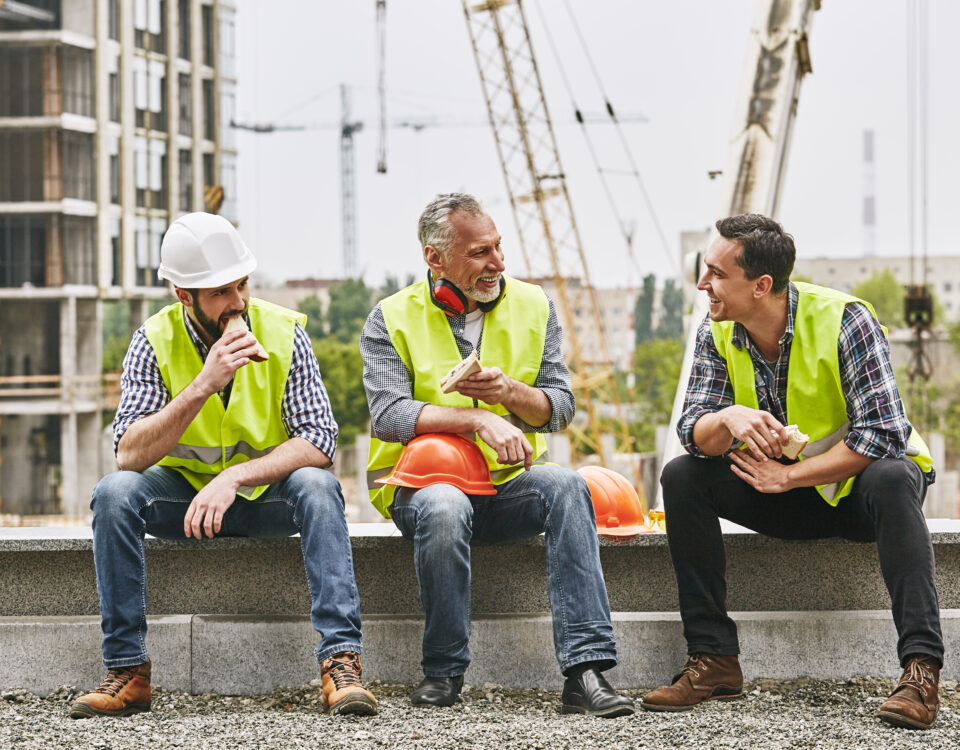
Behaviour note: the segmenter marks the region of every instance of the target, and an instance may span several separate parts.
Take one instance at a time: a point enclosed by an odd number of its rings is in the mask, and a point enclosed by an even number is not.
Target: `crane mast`
[[[617,435],[624,450],[630,443],[616,389],[601,316],[587,266],[564,175],[521,0],[489,0],[477,3],[462,0],[482,87],[528,275],[532,279],[549,279],[554,283],[558,313],[566,334],[567,358],[579,408],[587,415],[586,428],[571,424],[570,431],[594,451],[605,466],[609,460],[603,442],[598,402],[605,401],[612,406]],[[574,314],[578,310],[586,311],[588,319],[580,324]],[[587,349],[584,345],[588,337],[594,345]]]
[[[772,217],[777,216],[802,77],[812,71],[808,42],[814,12],[820,8],[821,0],[758,0],[744,74],[744,81],[724,175],[720,215],[724,217],[745,213],[759,213]],[[691,369],[698,327],[708,311],[706,297],[701,293],[696,296],[687,331],[685,353],[663,456],[663,464],[684,452],[674,428],[681,415],[685,392]],[[701,259],[699,254],[692,268],[694,284],[700,273]],[[657,506],[662,505],[662,496],[658,490]],[[715,229],[709,240],[717,236]]]

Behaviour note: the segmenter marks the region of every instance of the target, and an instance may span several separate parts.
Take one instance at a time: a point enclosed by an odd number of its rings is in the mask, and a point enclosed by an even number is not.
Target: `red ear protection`
[[[459,288],[450,282],[443,279],[435,281],[432,290],[432,295],[435,303],[449,316],[453,317],[465,314],[469,301]]]
[[[456,285],[446,279],[433,280],[432,273],[428,272],[428,282],[433,303],[442,310],[449,317],[464,315],[469,305],[469,300]],[[499,302],[503,295],[505,284],[505,277],[501,275],[499,285],[499,293],[497,299],[484,303],[478,303],[478,307],[485,312],[492,310]]]

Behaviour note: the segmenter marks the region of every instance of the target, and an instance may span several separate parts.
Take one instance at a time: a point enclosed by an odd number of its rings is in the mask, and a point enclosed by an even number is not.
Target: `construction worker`
[[[311,621],[321,640],[315,654],[320,663],[324,705],[335,713],[376,714],[377,702],[361,685],[361,620],[340,483],[327,470],[335,449],[337,429],[302,314],[250,297],[248,277],[258,264],[230,221],[215,215],[192,212],[174,221],[162,240],[159,276],[173,283],[178,301],[149,318],[135,333],[124,361],[121,398],[114,421],[114,445],[120,470],[105,477],[93,491],[93,545],[101,613],[103,662],[109,673],[97,689],[76,699],[69,712],[73,718],[126,715],[150,709],[150,661],[146,646],[146,571],[142,540],[145,533],[164,538],[231,536],[282,537],[300,533],[311,599]],[[228,332],[223,331],[239,316],[250,323]]]
[[[935,478],[929,450],[906,418],[892,370],[885,333],[868,302],[822,287],[789,281],[795,258],[794,240],[775,220],[751,213],[717,221],[718,236],[709,246],[698,287],[709,298],[709,315],[700,326],[682,416],[676,428],[688,454],[672,460],[661,474],[668,541],[679,588],[679,604],[690,659],[671,685],[659,688],[642,697],[645,710],[687,710],[706,700],[741,698],[742,680],[736,624],[726,613],[724,547],[719,517],[770,536],[788,539],[846,538],[853,541],[877,543],[882,575],[892,599],[892,613],[899,637],[897,651],[904,674],[892,695],[879,709],[880,718],[892,724],[924,729],[933,725],[938,711],[938,680],[944,654],[934,573],[934,555],[922,508],[926,490]],[[795,425],[808,441],[797,463],[782,455]]]
[[[506,277],[498,229],[475,197],[459,193],[440,195],[420,215],[418,231],[428,278],[381,301],[368,317],[360,341],[373,432],[367,474],[372,503],[413,542],[415,567],[426,620],[422,648],[423,679],[412,694],[412,703],[450,706],[457,700],[470,659],[470,541],[514,541],[544,532],[556,657],[565,676],[562,711],[611,717],[634,713],[632,701],[618,695],[600,673],[618,662],[607,596],[601,569],[593,510],[587,484],[576,472],[547,464],[544,433],[561,430],[571,421],[575,409],[568,372],[561,355],[561,332],[553,305],[541,288]],[[497,494],[469,494],[446,482],[417,489],[378,484],[375,480],[391,473],[408,442],[419,434],[444,432],[466,434],[483,449]],[[449,394],[442,391],[440,379],[475,348],[480,354],[481,371],[459,382]]]

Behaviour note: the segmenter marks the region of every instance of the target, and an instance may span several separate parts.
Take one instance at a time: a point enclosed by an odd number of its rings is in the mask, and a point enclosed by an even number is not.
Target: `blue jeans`
[[[390,514],[404,537],[413,541],[415,566],[425,618],[422,660],[423,673],[429,677],[462,675],[469,664],[470,604],[470,540],[497,542],[513,541],[545,533],[548,593],[552,614],[556,657],[563,672],[581,662],[600,661],[603,669],[616,665],[617,657],[605,584],[602,574],[593,508],[586,482],[575,472],[555,466],[537,466],[499,487],[496,496],[467,495],[450,484],[437,484],[422,489],[398,488]]]
[[[147,583],[143,541],[145,533],[167,539],[184,539],[183,522],[187,508],[197,492],[177,471],[155,465],[143,472],[121,471],[105,476],[94,489],[92,503],[94,556],[101,611],[103,665],[110,668],[141,664],[149,659],[146,644]],[[344,514],[344,501],[338,480],[328,471],[310,467],[295,470],[284,481],[271,485],[256,502],[238,497],[223,516],[220,536],[285,537],[300,533],[311,602],[311,621],[321,640],[315,652],[319,661],[341,651],[361,652],[361,623],[349,535]]]

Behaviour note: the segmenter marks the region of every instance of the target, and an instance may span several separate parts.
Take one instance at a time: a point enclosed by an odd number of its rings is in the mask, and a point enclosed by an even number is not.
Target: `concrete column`
[[[60,360],[62,417],[61,422],[61,478],[60,485],[61,511],[68,513],[77,506],[78,465],[78,449],[75,386],[74,379],[77,374],[77,297],[70,296],[63,299],[60,305]]]

